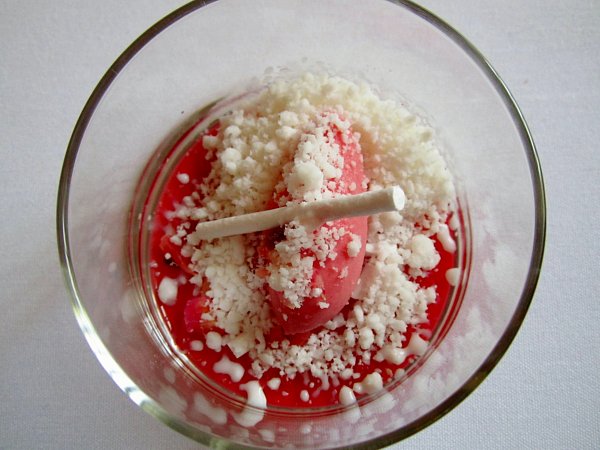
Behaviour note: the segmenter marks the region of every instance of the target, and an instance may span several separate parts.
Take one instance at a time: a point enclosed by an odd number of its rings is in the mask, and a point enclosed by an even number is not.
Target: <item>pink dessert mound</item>
[[[268,285],[268,298],[272,306],[272,311],[286,334],[293,334],[307,332],[323,325],[334,317],[348,304],[361,272],[364,259],[367,230],[367,217],[341,219],[323,224],[304,224],[300,220],[286,225],[275,232],[269,231],[264,234],[263,256],[260,262],[266,269]],[[334,113],[318,115],[314,128],[302,135],[292,162],[284,167],[284,182],[276,187],[275,202],[279,207],[305,201],[305,196],[310,195],[316,185],[322,195],[333,196],[364,193],[367,182],[364,172],[360,144],[347,122]]]

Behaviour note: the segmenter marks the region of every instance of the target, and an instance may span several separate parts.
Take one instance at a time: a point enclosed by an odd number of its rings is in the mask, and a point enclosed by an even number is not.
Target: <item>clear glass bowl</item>
[[[450,411],[482,381],[508,348],[530,304],[540,270],[545,236],[545,203],[542,176],[532,140],[522,116],[511,95],[482,55],[451,27],[413,3],[376,0],[349,3],[343,0],[265,1],[223,0],[216,2],[192,2],[158,22],[130,46],[106,73],[85,106],[67,148],[58,197],[58,241],[61,260],[78,322],[93,351],[118,386],[143,409],[190,438],[222,449],[230,446],[320,448],[385,446],[410,436]],[[173,140],[196,118],[201,109],[264,73],[266,68],[294,68],[321,62],[337,74],[351,74],[376,85],[382,94],[396,93],[433,124],[456,176],[464,212],[464,270],[461,287],[454,300],[460,307],[446,320],[442,338],[407,378],[356,406],[323,411],[253,411],[264,418],[256,426],[243,427],[231,419],[244,405],[197,379],[182,360],[173,356],[156,325],[131,254],[138,238],[136,230],[143,221],[131,206],[150,189],[142,180],[157,167]]]

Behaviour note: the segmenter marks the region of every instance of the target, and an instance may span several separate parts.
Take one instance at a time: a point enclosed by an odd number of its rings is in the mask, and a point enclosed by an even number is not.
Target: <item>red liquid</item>
[[[210,164],[200,136],[182,158],[168,179],[160,196],[153,219],[150,241],[151,279],[152,288],[158,298],[158,286],[163,277],[188,280],[191,272],[184,270],[187,262],[179,253],[180,247],[163,240],[166,230],[173,230],[184,221],[177,218],[167,219],[166,215],[182,203],[182,198],[196,192],[203,179],[210,171]],[[160,305],[162,315],[176,345],[200,371],[224,389],[245,399],[247,393],[240,389],[240,385],[257,379],[250,375],[251,359],[248,354],[236,359],[228,347],[224,345],[219,353],[205,347],[200,351],[190,350],[191,341],[205,341],[205,332],[211,329],[212,324],[207,324],[190,331],[184,320],[184,311],[188,299],[199,297],[198,286],[188,283],[179,285],[176,303],[172,306]],[[381,374],[384,384],[393,379],[397,370],[411,365],[417,358],[412,354],[400,365],[371,360],[370,364],[358,363],[352,370],[361,377],[340,380],[338,385],[330,384],[329,388],[320,390],[322,382],[308,374],[298,376],[292,380],[279,375],[279,369],[271,369],[258,380],[264,391],[269,406],[291,407],[295,408],[329,406],[338,404],[339,391],[344,384],[351,388],[354,383],[359,382],[367,375],[376,371]],[[421,287],[437,286],[437,299],[427,308],[428,322],[419,325],[417,329],[410,325],[405,335],[405,346],[409,343],[413,333],[418,332],[426,341],[433,334],[444,312],[452,289],[445,277],[446,270],[456,267],[456,254],[445,251],[437,240],[434,245],[442,258],[436,267],[418,281]],[[244,377],[238,382],[233,382],[227,374],[214,373],[213,367],[224,355],[245,368]],[[307,339],[307,335],[285,337],[282,330],[275,325],[269,336],[271,340],[287,339],[300,345]],[[266,383],[273,378],[280,378],[281,384],[277,390],[270,389]],[[310,399],[307,403],[301,400],[301,393],[304,389],[310,393]],[[177,178],[177,174],[188,174],[189,182],[184,184]],[[354,305],[352,301],[343,310],[345,317]],[[214,126],[206,133],[216,135],[218,128]],[[164,258],[166,251],[173,256],[169,259]],[[192,222],[190,230],[195,228]]]

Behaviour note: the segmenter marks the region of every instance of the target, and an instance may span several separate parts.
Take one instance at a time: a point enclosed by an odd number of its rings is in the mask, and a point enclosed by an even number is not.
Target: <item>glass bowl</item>
[[[351,4],[343,0],[265,1],[223,0],[216,2],[192,2],[161,20],[133,43],[105,74],[82,111],[67,149],[58,195],[58,244],[62,265],[78,322],[92,350],[118,386],[140,407],[181,433],[204,444],[217,447],[373,448],[385,446],[410,436],[440,418],[473,391],[497,363],[516,334],[531,301],[540,270],[545,236],[545,203],[542,176],[532,139],[520,112],[508,90],[482,55],[455,30],[427,11],[407,1],[368,0]],[[247,412],[260,418],[259,423],[244,427],[232,419],[244,405],[199,379],[173,351],[161,331],[136,264],[144,220],[138,208],[174,140],[216,100],[233,93],[269,69],[309,67],[314,64],[370,82],[384,95],[397,95],[433,125],[455,175],[463,214],[461,250],[462,278],[435,344],[406,376],[355,406],[318,411],[304,410],[251,409]]]

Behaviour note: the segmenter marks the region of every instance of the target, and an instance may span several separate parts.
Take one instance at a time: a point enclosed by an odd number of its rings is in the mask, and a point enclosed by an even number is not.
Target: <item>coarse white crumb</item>
[[[300,399],[304,402],[308,402],[310,398],[307,390],[302,390],[300,393]]]
[[[434,268],[440,260],[440,256],[435,249],[433,241],[423,234],[417,234],[409,241],[408,246],[411,252],[411,253],[407,261],[410,267],[417,269],[426,269],[428,270]]]
[[[222,345],[222,338],[220,334],[214,331],[211,331],[207,333],[206,338],[206,346],[210,349],[215,351],[216,352],[220,352]]]
[[[280,386],[281,382],[281,379],[279,378],[272,378],[267,382],[267,386],[272,390],[278,390]]]
[[[189,175],[186,173],[178,173],[176,177],[181,184],[188,184],[190,180]]]
[[[445,276],[446,279],[450,285],[451,286],[457,286],[459,282],[460,276],[460,270],[457,268],[451,268],[446,271]]]
[[[194,351],[201,351],[204,349],[204,345],[202,341],[198,340],[194,340],[190,342],[190,349]]]
[[[176,280],[166,277],[164,277],[161,281],[158,287],[158,296],[160,300],[163,304],[171,306],[175,304],[177,299],[178,289],[178,284]]]
[[[361,249],[361,237],[355,234],[352,234],[352,238],[349,242],[347,246],[347,250],[348,254],[350,257],[354,257],[358,255]]]

